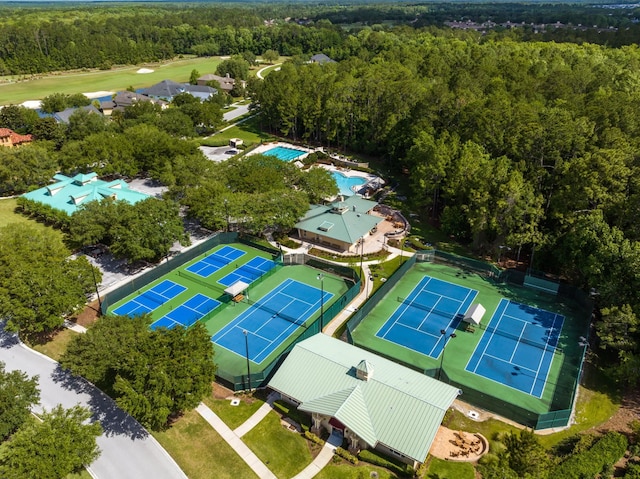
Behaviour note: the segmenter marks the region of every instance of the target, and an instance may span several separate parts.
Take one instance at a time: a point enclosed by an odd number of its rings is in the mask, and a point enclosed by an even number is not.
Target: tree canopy
[[[180,326],[170,330],[162,328],[154,331],[149,329],[150,319],[147,315],[131,318],[127,316],[107,316],[90,328],[86,334],[75,336],[60,361],[62,366],[88,379],[114,398],[118,405],[147,427],[158,429],[165,427],[170,418],[196,407],[205,395],[210,392],[215,372],[213,349],[209,334],[203,324],[198,323],[186,330]]]
[[[0,363],[0,442],[4,441],[17,430],[29,419],[31,412],[31,407],[39,402],[40,396],[38,388],[38,376],[30,378],[23,372],[18,370],[6,372],[4,363]]]

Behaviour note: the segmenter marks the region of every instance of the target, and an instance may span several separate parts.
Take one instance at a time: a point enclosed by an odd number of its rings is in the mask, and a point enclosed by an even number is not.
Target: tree
[[[54,113],[62,111],[67,108],[67,95],[60,93],[54,93],[45,97],[41,101],[41,110],[46,113]]]
[[[269,64],[273,64],[277,62],[279,58],[279,53],[272,49],[270,49],[265,51],[262,55],[263,60]]]
[[[70,115],[67,130],[67,138],[74,140],[78,140],[83,139],[89,135],[99,133],[105,130],[106,126],[105,119],[101,114],[97,114],[93,112],[82,109],[78,109]]]
[[[237,81],[242,80],[248,80],[250,64],[241,56],[234,56],[231,58],[223,61],[216,67],[216,74],[223,77],[228,75]]]
[[[339,191],[335,180],[329,171],[323,168],[312,168],[302,174],[298,185],[308,196],[309,203],[317,203],[326,198],[330,198],[336,195]]]
[[[200,76],[201,76],[197,69],[193,69],[190,74],[190,76],[189,83],[192,85],[197,85],[197,81]]]
[[[510,433],[506,435],[504,442],[508,459],[509,467],[518,474],[519,478],[544,479],[548,474],[551,467],[551,462],[544,448],[539,442],[532,430],[524,429],[519,434],[515,433]]]
[[[186,138],[195,136],[194,124],[191,117],[184,113],[181,109],[175,108],[169,108],[161,112],[155,123],[159,129],[173,136]]]
[[[7,105],[0,109],[0,127],[7,128],[20,133],[30,133],[33,125],[39,117],[36,111],[22,106],[14,105]]]
[[[68,410],[59,405],[49,411],[42,414],[42,422],[32,421],[18,430],[4,446],[3,454],[0,458],[0,476],[9,479],[22,479],[28,477],[47,479],[57,479],[78,471],[92,463],[101,454],[95,440],[102,432],[102,428],[98,422],[88,424],[85,422],[91,418],[91,411],[78,405]]]
[[[150,319],[147,315],[133,318],[125,316],[107,316],[88,330],[87,334],[75,336],[61,360],[62,366],[94,383],[114,398],[118,404],[143,424],[154,429],[162,429],[170,418],[195,407],[209,391],[214,377],[213,349],[209,334],[203,324],[197,323],[187,330],[179,326],[171,330],[162,328],[153,332],[149,328]]]
[[[56,232],[21,224],[13,224],[0,229],[0,318],[5,321],[7,330],[19,333],[23,337],[35,339],[41,334],[50,332],[61,326],[65,317],[71,314],[84,305],[88,295],[94,288],[94,275],[98,283],[101,279],[101,271],[92,267],[85,257],[70,259],[70,253]]]
[[[5,371],[5,364],[0,362],[0,442],[3,441],[11,435],[29,419],[31,413],[30,408],[39,402],[40,396],[38,388],[38,376],[29,379],[25,373],[17,370],[9,372]]]
[[[170,200],[163,200],[155,198],[150,198],[137,203],[130,208],[125,207],[124,215],[116,224],[112,225],[111,235],[113,239],[110,245],[111,250],[116,257],[125,258],[131,262],[143,260],[148,261],[157,261],[166,256],[175,242],[179,242],[184,245],[189,245],[189,238],[185,232],[178,205]]]
[[[46,117],[42,118],[35,119],[32,129],[32,133],[35,140],[46,140],[53,141],[58,148],[64,141],[65,137],[65,126],[58,123],[53,117]]]
[[[57,169],[57,164],[53,155],[41,145],[30,144],[14,149],[4,147],[0,149],[0,195],[15,194],[19,194],[48,184],[53,176]]]

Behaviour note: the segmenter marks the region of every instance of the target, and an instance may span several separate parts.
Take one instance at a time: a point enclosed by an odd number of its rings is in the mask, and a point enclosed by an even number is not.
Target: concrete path
[[[59,366],[57,362],[25,346],[15,335],[3,331],[0,323],[0,361],[4,362],[7,371],[20,370],[31,376],[39,375],[38,385],[41,393],[40,403],[33,408],[35,413],[41,413],[43,409],[50,410],[60,403],[65,409],[79,404],[88,408],[92,413],[91,421],[100,421],[104,432],[96,440],[102,454],[87,468],[92,477],[100,479],[137,479],[143,477],[151,477],[155,479],[187,479],[187,477],[175,462],[153,437],[133,418],[117,406],[114,401],[83,378],[73,376]]]
[[[266,417],[267,414],[271,411],[273,406],[273,402],[278,398],[278,393],[272,392],[268,397],[266,402],[248,419],[241,425],[234,430],[233,431],[238,437],[242,437]]]
[[[317,475],[332,459],[335,453],[336,448],[341,446],[343,438],[342,434],[334,430],[321,451],[312,462],[312,463],[295,476],[293,479],[310,479]]]
[[[205,405],[202,403],[195,409],[223,438],[261,479],[277,479],[276,477],[256,455],[242,441],[218,416]]]
[[[257,78],[262,79],[264,79],[263,74],[264,71],[269,69],[272,68],[282,65],[282,63],[277,63],[275,64],[266,66],[260,69],[256,74]],[[274,71],[280,70],[279,69],[279,68],[274,69]]]

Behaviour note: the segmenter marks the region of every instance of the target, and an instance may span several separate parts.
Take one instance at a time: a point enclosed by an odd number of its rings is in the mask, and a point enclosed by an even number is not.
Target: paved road
[[[86,381],[72,376],[61,369],[57,363],[33,351],[17,341],[16,337],[1,330],[0,324],[0,361],[4,362],[8,371],[19,369],[25,372],[30,376],[39,375],[39,385],[41,393],[41,403],[33,410],[38,413],[43,408],[50,410],[59,403],[68,408],[78,404],[89,407],[93,413],[93,420],[99,420],[105,432],[96,440],[102,452],[100,456],[90,467],[89,472],[98,479],[137,479],[142,478],[165,479],[186,479],[187,477],[169,455],[141,425],[130,416],[117,407],[112,400]]]
[[[234,105],[235,107],[234,109],[223,114],[223,119],[228,122],[233,120],[249,112],[249,107],[248,103],[243,105]]]

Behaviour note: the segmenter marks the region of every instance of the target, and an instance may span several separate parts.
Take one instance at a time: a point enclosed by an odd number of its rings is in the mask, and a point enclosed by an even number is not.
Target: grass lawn
[[[33,349],[57,361],[58,361],[62,355],[66,350],[68,345],[72,338],[79,334],[81,334],[65,328],[56,333],[50,341],[40,344],[28,345]]]
[[[123,90],[129,87],[140,88],[150,86],[165,79],[169,79],[179,82],[187,82],[193,69],[198,70],[201,75],[214,72],[217,66],[221,61],[219,57],[199,57],[174,60],[163,63],[120,67],[104,71],[99,70],[46,74],[36,79],[14,83],[0,84],[0,105],[21,103],[27,100],[37,100],[54,93],[82,93],[98,91],[114,91]],[[155,72],[144,74],[135,73],[143,66]]]
[[[17,198],[0,198],[0,227],[15,223],[29,224],[39,228],[47,229],[58,233],[62,238],[62,233],[57,230],[48,227],[19,213],[14,212],[17,205]]]
[[[426,477],[428,478],[435,477],[442,479],[475,479],[475,474],[474,467],[469,463],[447,461],[432,457]]]
[[[371,474],[376,471],[378,479],[394,479],[398,477],[386,469],[361,462],[356,467],[341,460],[342,464],[329,464],[316,475],[314,479],[360,479],[373,477]]]
[[[169,430],[161,432],[153,432],[152,434],[174,459],[190,479],[208,479],[212,477],[219,479],[254,478],[257,476],[236,453],[196,411],[190,411],[177,421]]]
[[[259,115],[238,125],[217,133],[214,135],[201,141],[201,145],[212,146],[219,146],[228,145],[231,138],[239,138],[243,140],[245,145],[250,145],[257,144],[263,141],[269,141],[275,138],[271,135],[260,130]]]
[[[278,478],[288,479],[294,476],[307,466],[313,460],[307,442],[303,436],[285,429],[280,423],[280,418],[278,414],[272,411],[253,429],[243,436],[243,440],[252,450]]]
[[[215,399],[209,396],[202,400],[209,408],[225,422],[229,428],[234,429],[241,425],[259,409],[264,402],[257,398],[252,397],[249,401],[242,398],[238,406],[231,406],[229,400],[219,399]]]

